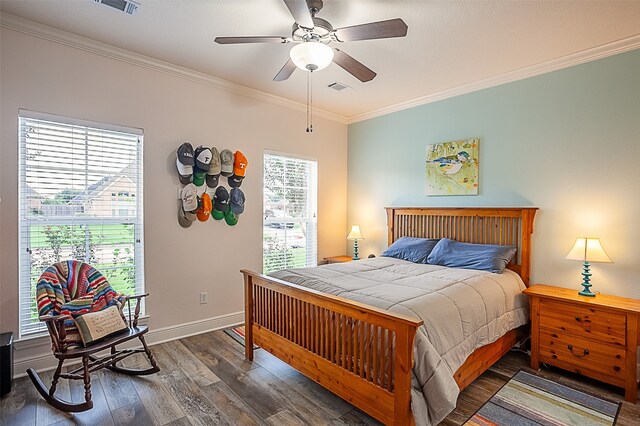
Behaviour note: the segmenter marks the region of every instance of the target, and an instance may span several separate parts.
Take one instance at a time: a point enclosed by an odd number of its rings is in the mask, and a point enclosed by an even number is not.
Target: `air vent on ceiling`
[[[140,5],[139,3],[129,0],[94,0],[94,1],[114,8],[118,10],[126,13],[132,16],[137,10]]]
[[[346,85],[346,84],[338,82],[335,82],[330,84],[329,83],[328,87],[342,93],[342,92],[346,92],[352,89],[351,87]]]

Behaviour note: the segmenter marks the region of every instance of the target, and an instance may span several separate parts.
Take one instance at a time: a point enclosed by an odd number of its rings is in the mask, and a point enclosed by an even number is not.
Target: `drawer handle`
[[[580,357],[584,357],[589,354],[589,350],[585,348],[583,352],[584,353],[580,355],[573,352],[573,346],[569,344],[568,347],[568,348],[574,356]]]

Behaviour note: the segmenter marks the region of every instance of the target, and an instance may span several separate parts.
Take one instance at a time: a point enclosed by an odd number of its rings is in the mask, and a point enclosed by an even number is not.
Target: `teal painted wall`
[[[637,248],[640,237],[640,49],[627,53],[356,123],[349,126],[348,149],[348,224],[360,224],[366,239],[360,242],[361,256],[371,253],[380,254],[386,246],[386,229],[385,206],[536,206],[540,208],[535,224],[532,280],[567,287],[576,287],[581,280],[581,263],[564,259],[577,236],[598,236],[615,264],[593,264],[594,290],[640,298],[640,255]],[[480,137],[480,183],[478,196],[425,196],[425,157],[427,144]]]

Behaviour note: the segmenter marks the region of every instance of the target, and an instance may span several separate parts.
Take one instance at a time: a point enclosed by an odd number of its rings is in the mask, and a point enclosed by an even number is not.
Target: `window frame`
[[[30,271],[31,251],[31,226],[42,226],[43,222],[49,225],[66,225],[87,226],[93,224],[132,224],[134,229],[133,238],[133,249],[135,278],[134,285],[136,293],[144,292],[146,287],[144,265],[144,136],[144,130],[140,128],[135,128],[73,118],[52,114],[20,109],[18,113],[18,130],[17,134],[19,167],[18,168],[18,271],[18,334],[20,340],[40,337],[46,335],[46,327],[44,323],[35,321],[25,321],[23,309],[23,305],[26,301],[31,302],[35,296],[35,285],[32,289],[31,274],[24,271]],[[27,188],[27,157],[24,151],[27,145],[26,136],[22,128],[23,120],[35,120],[63,125],[83,127],[88,130],[102,131],[112,133],[121,133],[137,137],[136,157],[137,161],[136,204],[136,215],[124,218],[117,215],[112,217],[66,216],[58,219],[51,216],[39,220],[33,218],[26,214],[25,205],[29,205],[29,200],[23,190]],[[145,304],[141,303],[141,314],[145,315]],[[89,173],[86,165],[85,173]]]

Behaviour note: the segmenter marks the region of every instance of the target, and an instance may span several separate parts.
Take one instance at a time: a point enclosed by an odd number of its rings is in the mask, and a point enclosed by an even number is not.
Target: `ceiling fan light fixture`
[[[290,52],[290,57],[293,62],[299,69],[310,72],[319,71],[329,66],[333,60],[334,54],[333,49],[321,42],[317,41],[307,41],[293,46]]]

